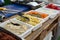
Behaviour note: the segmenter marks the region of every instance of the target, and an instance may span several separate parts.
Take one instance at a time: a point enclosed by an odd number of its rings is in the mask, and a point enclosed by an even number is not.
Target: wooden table
[[[53,38],[51,39],[54,39],[56,34],[58,25],[58,20],[59,16],[58,14],[55,18],[47,20],[44,24],[43,22],[43,26],[38,29],[30,34],[30,35],[25,38],[27,40],[43,40],[48,33],[52,31],[53,33]],[[12,16],[12,17],[7,19],[7,20],[15,17],[19,15],[14,15],[16,16]],[[6,19],[5,20],[6,22]]]
[[[53,38],[54,40],[57,30],[58,24],[58,20],[59,16],[57,15],[55,18],[51,19],[50,19],[44,23],[43,22],[43,26],[38,29],[30,34],[30,35],[25,38],[27,40],[43,40],[48,33],[52,31],[53,33]]]
[[[59,22],[60,20],[60,13],[59,15]]]

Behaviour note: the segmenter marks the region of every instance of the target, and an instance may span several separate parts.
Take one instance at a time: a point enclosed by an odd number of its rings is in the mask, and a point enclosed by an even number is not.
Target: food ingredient
[[[24,14],[25,15],[22,15],[26,17],[30,19],[27,21],[25,21],[27,20],[21,17],[17,17],[18,20],[25,22],[34,26],[38,24],[38,22],[39,24],[41,20],[40,20],[37,18],[33,16]]]
[[[36,17],[43,18],[45,18],[49,15],[47,14],[35,11],[31,11],[27,13],[24,14],[28,14]]]
[[[28,28],[24,25],[15,25],[11,23],[7,23],[4,28],[14,33],[19,35],[25,32]]]
[[[51,3],[47,5],[46,8],[52,8],[50,9],[60,10],[60,7],[57,6]]]

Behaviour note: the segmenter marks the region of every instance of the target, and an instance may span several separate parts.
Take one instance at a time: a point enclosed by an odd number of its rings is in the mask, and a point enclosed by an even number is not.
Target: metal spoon
[[[29,20],[29,18],[24,16],[23,15],[25,14],[21,13],[18,15],[20,16],[28,20]]]
[[[11,24],[18,26],[20,26],[20,24],[11,22]]]

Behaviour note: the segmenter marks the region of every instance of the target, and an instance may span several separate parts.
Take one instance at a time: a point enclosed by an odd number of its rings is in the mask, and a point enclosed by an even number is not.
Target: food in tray
[[[34,10],[40,12],[50,15],[55,14],[57,14],[59,11],[53,9],[45,8],[41,8]]]
[[[19,16],[17,18],[18,20],[22,20],[24,22],[28,21],[25,17]]]
[[[5,34],[2,30],[2,32],[0,32],[0,40],[17,40],[17,39],[6,33]]]
[[[6,10],[6,8],[2,7],[0,7],[0,10]]]
[[[17,21],[18,20],[25,22],[34,26],[39,23],[40,23],[40,20],[37,18],[33,16],[24,14],[25,15],[22,15],[26,17],[30,19],[28,21],[22,17],[20,16],[17,17]]]
[[[23,33],[28,29],[25,25],[21,25],[17,23],[9,22],[11,23],[7,23],[4,28],[14,33],[19,35]]]
[[[52,8],[50,9],[60,10],[60,7],[57,6],[51,3],[47,5],[46,8]]]
[[[49,15],[48,14],[42,13],[35,11],[30,11],[27,13],[24,14],[29,14],[29,15],[41,18],[45,18]]]

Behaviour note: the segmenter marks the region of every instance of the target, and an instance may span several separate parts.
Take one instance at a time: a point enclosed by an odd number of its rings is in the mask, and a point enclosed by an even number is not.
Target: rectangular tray
[[[32,31],[34,31],[41,27],[43,22],[45,21],[43,19],[39,18],[38,19],[40,20],[41,19],[41,22],[35,26],[29,24],[18,20],[18,21],[27,25],[31,27],[32,27]],[[38,17],[36,17],[34,17],[36,18]]]
[[[47,21],[49,18],[49,14],[47,17],[43,19],[44,18],[40,18],[44,20],[43,23]],[[23,14],[27,14],[32,11],[36,11],[35,10],[31,10],[31,11],[26,12]],[[41,11],[40,14],[42,13]],[[37,10],[37,12],[38,12],[38,11]],[[37,18],[38,18],[38,17],[37,16]]]
[[[15,21],[16,23],[23,24],[23,25],[26,25],[27,28],[29,29],[25,32],[20,35],[18,35],[10,30],[8,30],[9,31],[12,33],[18,36],[18,37],[24,38],[27,37],[31,32],[32,29],[29,25],[24,24],[24,23],[20,22],[14,18],[4,22],[1,24],[0,24],[1,27],[4,28],[4,27],[7,23],[10,23],[11,20]],[[6,30],[7,30],[7,29]]]
[[[41,7],[43,8],[36,9],[35,11],[36,11],[48,14],[50,18],[54,18],[59,12],[59,11],[53,9],[45,8]],[[43,12],[43,10],[44,10],[44,11]]]

